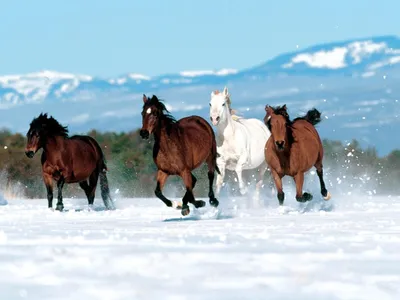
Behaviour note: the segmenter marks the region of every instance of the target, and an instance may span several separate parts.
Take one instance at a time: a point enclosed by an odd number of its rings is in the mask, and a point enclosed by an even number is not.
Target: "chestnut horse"
[[[286,175],[293,177],[296,184],[296,200],[299,202],[304,202],[312,200],[313,196],[309,193],[303,192],[304,174],[314,166],[318,175],[320,183],[321,193],[325,200],[329,200],[331,196],[327,190],[323,178],[323,160],[324,150],[319,135],[314,126],[321,121],[321,113],[316,109],[309,110],[305,116],[297,118],[291,121],[287,112],[286,105],[274,108],[268,105],[265,107],[266,113],[264,121],[271,132],[271,137],[267,142],[265,148],[265,159],[268,164],[278,192],[277,196],[280,205],[283,205],[284,199],[284,193],[282,187],[282,178]]]
[[[78,183],[85,193],[87,197],[89,206],[93,206],[98,178],[100,177],[101,196],[107,209],[114,209],[114,205],[111,198],[106,174],[107,168],[104,155],[99,145],[92,137],[88,136],[76,135],[69,137],[67,127],[62,126],[59,122],[52,117],[48,118],[47,114],[41,114],[36,118],[34,118],[27,133],[27,143],[25,151],[26,156],[32,158],[39,149],[44,149],[41,156],[42,172],[43,179],[47,190],[48,207],[52,209],[53,197],[53,180],[56,180],[58,191],[58,200],[56,206],[56,210],[62,211],[64,207],[62,199],[62,189],[65,183]]]
[[[154,94],[151,99],[143,95],[142,126],[140,134],[143,139],[148,139],[150,134],[154,135],[153,159],[158,169],[157,174],[157,185],[155,191],[155,195],[169,207],[181,208],[181,214],[185,216],[190,213],[188,202],[192,203],[197,208],[205,206],[205,202],[201,200],[195,200],[192,190],[195,186],[197,180],[191,171],[206,161],[208,168],[209,190],[209,202],[211,206],[217,207],[219,203],[215,197],[213,189],[214,173],[215,171],[219,172],[216,162],[217,155],[215,135],[210,125],[202,118],[198,116],[191,116],[176,120],[169,113],[164,104]],[[186,192],[182,200],[182,204],[174,202],[168,199],[162,194],[162,190],[169,175],[179,175],[183,180],[186,188]]]

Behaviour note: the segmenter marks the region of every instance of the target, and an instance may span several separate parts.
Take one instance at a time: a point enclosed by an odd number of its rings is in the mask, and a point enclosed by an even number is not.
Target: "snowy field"
[[[95,211],[76,211],[76,208],[85,208],[86,199],[63,199],[68,212],[51,212],[46,207],[46,200],[9,200],[7,205],[0,206],[0,299],[10,300],[15,299],[161,299],[166,300],[191,299],[253,299],[400,299],[400,197],[352,197],[333,200],[328,204],[316,199],[306,207],[288,199],[285,211],[278,210],[277,199],[270,199],[264,208],[252,208],[243,203],[244,199],[221,199],[220,210],[207,207],[192,212],[190,216],[182,218],[179,211],[167,208],[158,199],[118,199],[116,211],[103,211],[100,198],[95,200]]]

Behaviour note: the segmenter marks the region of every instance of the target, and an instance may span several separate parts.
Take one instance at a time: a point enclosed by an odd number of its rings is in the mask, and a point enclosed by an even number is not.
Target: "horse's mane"
[[[148,99],[145,104],[145,106],[155,106],[160,114],[159,116],[168,123],[171,124],[176,123],[177,121],[170,113],[163,102],[161,101],[163,100],[158,99],[157,96],[153,95],[152,98],[148,98]]]
[[[61,136],[65,138],[69,138],[69,133],[68,128],[67,126],[63,126],[55,119],[52,116],[48,117],[47,113],[43,114],[42,112],[38,117],[34,118],[30,124],[30,128],[39,130],[43,128],[46,128],[47,135],[50,136]]]
[[[272,109],[276,115],[280,115],[284,117],[286,121],[287,125],[291,125],[293,123],[290,119],[289,114],[287,112],[285,105],[281,106],[279,106],[273,107],[271,106]]]
[[[304,116],[301,116],[296,118],[291,121],[286,109],[284,106],[279,106],[275,107],[272,107],[273,110],[275,114],[285,117],[286,121],[288,125],[291,125],[297,121],[302,120],[304,120],[308,122],[314,126],[320,122],[321,120],[321,113],[315,108],[312,109],[308,111],[307,112]]]

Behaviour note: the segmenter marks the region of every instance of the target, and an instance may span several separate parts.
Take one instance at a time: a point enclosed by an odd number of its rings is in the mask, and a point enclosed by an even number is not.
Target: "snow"
[[[346,66],[345,59],[348,49],[344,47],[338,47],[331,50],[327,51],[322,50],[311,54],[309,53],[303,53],[299,54],[292,58],[291,62],[284,65],[283,64],[283,68],[289,68],[296,64],[301,63],[305,63],[311,67],[320,68],[324,68],[335,69],[342,68]]]
[[[21,75],[14,75],[0,76],[0,85],[4,88],[12,88],[18,93],[23,95],[28,98],[26,102],[39,102],[45,99],[53,85],[62,80],[68,80],[72,82],[70,84],[64,83],[61,87],[56,93],[56,97],[64,93],[71,92],[79,86],[80,81],[88,82],[92,80],[92,76],[71,74],[45,70],[43,71]]]
[[[389,65],[393,65],[399,63],[400,63],[400,56],[394,56],[382,61],[380,61],[378,62],[370,65],[369,68],[369,69],[373,70]]]
[[[224,76],[232,74],[235,74],[239,71],[235,69],[222,69],[218,71],[208,70],[188,71],[184,71],[180,72],[180,75],[186,77],[194,77],[198,76],[211,75]]]
[[[129,75],[128,73],[128,77],[135,80],[151,80],[151,77],[150,77],[146,75],[134,73],[130,73]]]
[[[375,53],[396,54],[398,53],[398,49],[389,48],[385,42],[376,43],[370,40],[364,41],[356,41],[340,47],[335,47],[329,50],[322,50],[311,53],[306,52],[297,54],[287,63],[281,66],[284,68],[290,68],[299,63],[304,63],[313,68],[319,68],[338,69],[347,67],[346,60],[348,54],[352,59],[352,64],[358,64],[362,62],[363,58],[367,57]],[[369,66],[369,70],[374,70],[383,66],[394,64],[400,62],[399,56],[393,56],[385,60],[373,64]],[[364,77],[368,77],[374,74],[372,72],[364,73]]]
[[[165,207],[158,199],[117,199],[117,211],[104,211],[98,198],[95,202],[95,211],[70,211],[62,213],[47,210],[45,199],[32,200],[14,199],[0,209],[0,288],[3,299],[147,299],[265,299],[267,294],[269,299],[397,299],[400,295],[400,197],[334,196],[329,204],[316,199],[307,206],[302,206],[289,199],[284,213],[277,208],[277,199],[268,199],[265,207],[253,208],[244,204],[244,198],[222,198],[219,210],[207,207],[192,211],[190,216],[182,218],[179,211]],[[66,208],[85,208],[85,199],[64,199]]]

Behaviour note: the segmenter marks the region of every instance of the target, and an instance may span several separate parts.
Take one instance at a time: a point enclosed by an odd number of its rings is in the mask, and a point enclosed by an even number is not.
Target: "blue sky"
[[[115,76],[130,72],[153,75],[183,71],[228,68],[243,69],[263,62],[283,52],[295,50],[297,44],[300,48],[323,42],[377,35],[398,34],[399,27],[398,15],[400,1],[333,0],[282,0],[278,1],[244,0],[115,0],[110,1],[96,0],[72,0],[64,1],[46,0],[24,1],[0,1],[0,74],[13,74],[39,71],[43,69],[108,77]]]

